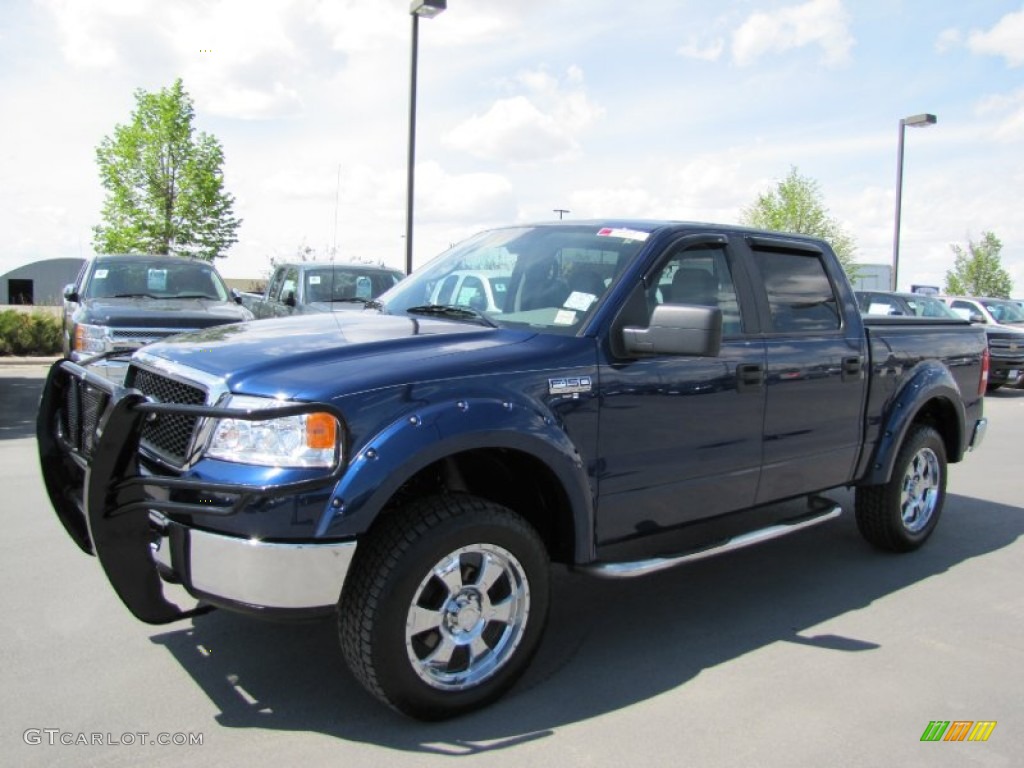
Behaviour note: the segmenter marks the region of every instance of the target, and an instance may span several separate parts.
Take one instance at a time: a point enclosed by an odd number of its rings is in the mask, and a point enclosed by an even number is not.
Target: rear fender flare
[[[946,406],[951,406],[956,414],[957,422],[954,426],[956,431],[955,451],[950,451],[949,461],[958,461],[963,452],[965,425],[965,412],[962,393],[948,369],[934,361],[929,361],[922,364],[908,376],[894,398],[888,403],[880,438],[862,484],[867,485],[876,485],[888,482],[891,477],[895,460],[910,428],[927,405],[942,400]],[[945,437],[948,425],[941,424],[938,431]]]

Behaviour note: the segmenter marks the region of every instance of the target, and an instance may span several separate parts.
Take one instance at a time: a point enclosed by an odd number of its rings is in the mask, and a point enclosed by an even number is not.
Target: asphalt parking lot
[[[343,667],[331,621],[275,625],[220,612],[160,628],[137,623],[121,606],[95,561],[76,549],[51,512],[38,473],[33,435],[35,410],[44,367],[0,367],[0,488],[7,499],[0,548],[2,571],[0,742],[5,764],[23,766],[247,765],[458,766],[1017,766],[1024,751],[1024,513],[1021,442],[1024,431],[1024,390],[1000,391],[987,400],[990,431],[982,448],[951,471],[947,504],[938,532],[924,549],[908,557],[877,553],[860,540],[851,513],[851,494],[838,492],[846,513],[835,521],[780,540],[639,580],[606,583],[562,571],[556,574],[551,624],[536,663],[510,696],[484,712],[428,726],[399,717],[371,701]],[[986,742],[921,742],[922,733],[932,721],[996,721]]]

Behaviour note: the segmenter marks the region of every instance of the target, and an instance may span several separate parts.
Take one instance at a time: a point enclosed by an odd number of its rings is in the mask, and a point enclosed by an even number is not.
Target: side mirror
[[[70,302],[79,303],[79,296],[75,289],[75,285],[72,283],[64,286],[63,293],[64,299]]]
[[[285,296],[283,302],[286,305],[290,307],[295,307],[296,303],[295,292],[290,290]]]
[[[985,317],[981,314],[976,312],[972,312],[969,316],[969,321],[972,323],[986,323]]]
[[[232,299],[234,302],[240,305],[243,305],[243,300],[241,292],[236,288],[232,288],[230,291]]]
[[[624,349],[630,354],[638,356],[664,354],[685,356],[714,357],[719,354],[722,336],[722,314],[720,308],[714,307],[664,304],[654,308],[648,328],[626,327],[622,329]]]

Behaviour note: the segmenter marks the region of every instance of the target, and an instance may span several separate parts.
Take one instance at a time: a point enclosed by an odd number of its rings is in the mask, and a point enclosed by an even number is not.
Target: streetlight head
[[[432,18],[446,10],[446,0],[412,0],[410,7],[410,13],[413,15],[426,18]]]
[[[923,127],[937,123],[937,118],[934,114],[924,113],[904,118],[902,122],[907,126],[916,127]]]

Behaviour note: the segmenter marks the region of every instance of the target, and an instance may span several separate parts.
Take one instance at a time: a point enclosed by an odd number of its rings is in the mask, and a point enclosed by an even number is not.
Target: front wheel
[[[486,705],[501,696],[524,671],[539,644],[546,622],[549,598],[548,557],[537,531],[506,507],[468,495],[455,494],[421,499],[383,519],[359,549],[339,605],[339,633],[344,657],[355,676],[374,696],[400,712],[424,720],[444,719]]]
[[[944,504],[947,474],[947,464],[945,446],[940,435],[931,426],[918,425],[912,428],[898,454],[890,480],[884,484],[857,488],[855,506],[858,528],[865,539],[878,548],[900,552],[912,551],[923,545],[936,527]]]

